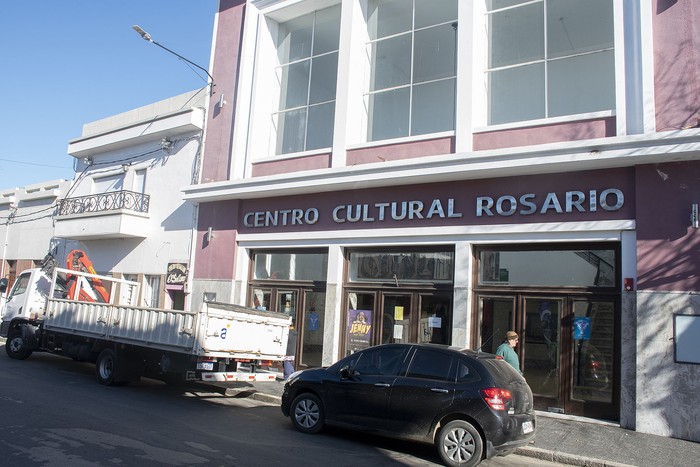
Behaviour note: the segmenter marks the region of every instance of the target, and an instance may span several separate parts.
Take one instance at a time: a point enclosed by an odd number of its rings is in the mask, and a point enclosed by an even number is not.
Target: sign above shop
[[[166,279],[166,286],[182,286],[186,283],[187,275],[187,263],[177,262],[171,262],[173,263],[168,263]]]
[[[326,212],[316,207],[249,211],[243,215],[243,225],[247,228],[262,228],[313,225],[324,219],[324,215],[336,224],[357,223],[371,223],[389,221],[399,222],[421,220],[462,218],[466,214],[458,208],[458,202],[464,201],[453,198],[442,199],[438,198],[427,201],[413,199],[400,201],[352,204],[338,204]],[[477,218],[490,217],[502,217],[559,214],[610,212],[619,211],[624,206],[625,198],[623,191],[617,188],[608,188],[600,190],[550,192],[540,195],[529,193],[518,195],[505,194],[497,197],[491,196],[477,196],[472,202],[473,210],[470,215]]]

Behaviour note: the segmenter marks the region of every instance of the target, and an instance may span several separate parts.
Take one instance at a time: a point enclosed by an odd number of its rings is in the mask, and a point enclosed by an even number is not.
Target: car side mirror
[[[4,278],[0,279],[0,293],[5,293],[7,289],[8,284],[8,280],[7,278]]]
[[[345,367],[341,369],[340,372],[341,379],[352,379],[353,375],[354,372],[349,369],[350,368]]]

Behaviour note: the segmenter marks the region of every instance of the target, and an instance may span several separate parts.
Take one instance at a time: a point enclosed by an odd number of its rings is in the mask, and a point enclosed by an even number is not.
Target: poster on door
[[[370,346],[372,334],[372,310],[349,310],[348,315],[348,344],[347,349],[349,354],[366,348]]]

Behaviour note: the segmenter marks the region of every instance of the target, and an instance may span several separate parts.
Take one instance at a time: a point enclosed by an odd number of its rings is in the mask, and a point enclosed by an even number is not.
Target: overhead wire
[[[118,165],[118,164],[154,154],[166,150],[161,144],[158,147],[144,152],[119,159],[101,162],[92,162],[85,167],[73,181],[70,187],[63,198],[55,201],[52,205],[42,209],[28,213],[19,214],[13,213],[7,216],[0,216],[0,223],[6,223],[11,219],[13,223],[24,223],[33,220],[37,220],[48,216],[43,216],[31,219],[17,220],[18,219],[34,216],[43,212],[55,210],[59,206],[59,202],[70,197],[80,183],[87,175],[90,168],[95,166]],[[200,139],[197,135],[185,138],[179,138],[171,141],[173,147],[181,142]]]

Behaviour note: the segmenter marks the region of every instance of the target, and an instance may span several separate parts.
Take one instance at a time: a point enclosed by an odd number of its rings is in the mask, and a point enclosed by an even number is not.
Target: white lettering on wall
[[[317,223],[319,219],[319,211],[315,208],[310,208],[305,210],[299,209],[248,212],[244,216],[243,222],[245,227],[251,228],[285,226],[288,225],[311,225]]]
[[[540,205],[535,194],[530,193],[521,195],[518,199],[511,195],[504,195],[495,199],[488,196],[481,196],[476,198],[475,217],[492,217],[496,214],[500,216],[511,216],[515,214],[530,215],[538,212],[542,214],[553,213],[559,214],[577,212],[586,212],[586,193],[579,191],[567,191],[564,195],[563,205],[558,194],[553,192],[547,193]],[[599,193],[595,190],[588,190],[588,212],[597,212],[598,206],[607,211],[618,211],[624,206],[624,194],[620,189],[608,188]]]

